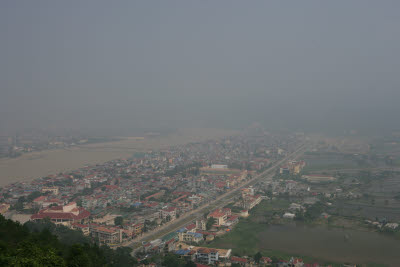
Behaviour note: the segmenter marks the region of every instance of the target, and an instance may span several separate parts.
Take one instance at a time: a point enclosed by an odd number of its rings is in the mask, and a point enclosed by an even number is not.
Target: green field
[[[241,219],[239,223],[235,226],[234,230],[218,238],[205,246],[217,248],[232,249],[233,255],[242,256],[252,256],[260,251],[262,255],[272,258],[289,260],[292,257],[299,257],[308,263],[317,262],[325,264],[328,263],[334,266],[343,266],[332,261],[336,258],[337,263],[341,259],[336,257],[336,250],[342,246],[343,238],[342,229],[331,230],[326,227],[319,226],[318,228],[307,225],[300,225],[296,226],[291,222],[280,221],[281,225],[271,224],[271,218],[275,215],[281,215],[288,207],[290,202],[286,200],[279,199],[272,201],[264,201],[251,211],[251,216]],[[372,236],[367,232],[349,230],[345,231],[350,231],[350,235],[355,237],[354,241],[357,246],[362,244],[358,244],[364,237],[371,238],[375,243],[385,242],[382,236],[374,232]],[[344,262],[351,258],[356,262],[364,262],[381,261],[377,258],[373,260],[368,258],[362,259],[365,253],[360,253],[354,257],[348,255],[346,248],[342,253],[342,260]],[[334,240],[335,236],[337,238],[329,249],[325,248],[321,244],[326,243],[326,239]],[[367,266],[386,266],[377,264],[368,264]],[[320,247],[315,251],[317,243]],[[345,246],[350,246],[355,244],[345,244]]]
[[[281,211],[289,206],[289,202],[285,200],[266,201],[264,200],[249,213],[252,215],[247,218],[242,218],[239,223],[235,226],[234,231],[217,238],[209,245],[212,247],[229,248],[233,248],[233,252],[238,255],[252,255],[258,252],[258,233],[263,232],[267,228],[266,217],[273,214],[275,212]],[[246,239],[242,237],[246,235]]]
[[[303,171],[305,173],[319,171],[337,170],[344,169],[353,169],[367,167],[362,165],[358,162],[350,155],[339,154],[321,153],[315,154],[309,153],[302,158],[306,161],[306,165]]]

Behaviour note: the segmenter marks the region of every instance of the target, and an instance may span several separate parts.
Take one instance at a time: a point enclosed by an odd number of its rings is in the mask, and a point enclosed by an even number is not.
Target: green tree
[[[216,219],[212,217],[211,217],[207,220],[206,224],[206,228],[207,230],[211,229],[212,226],[216,223]]]
[[[280,259],[275,256],[273,256],[269,258],[272,260],[272,263],[277,263],[279,260]]]
[[[255,257],[253,257],[255,262],[258,264],[260,261],[262,257],[262,256],[261,252],[257,252],[254,256]]]
[[[24,208],[24,202],[26,202],[26,198],[24,196],[20,196],[22,197],[19,197],[17,201],[12,207],[12,209],[14,209],[18,211],[22,211]]]
[[[184,266],[185,262],[176,255],[172,254],[167,254],[164,258],[162,265],[168,267],[180,267]]]
[[[46,250],[42,249],[36,244],[29,241],[23,241],[16,249],[17,254],[11,258],[9,262],[9,266],[66,266],[64,259],[56,254],[53,249]]]
[[[114,224],[120,226],[122,226],[123,222],[123,217],[121,216],[117,216],[119,217],[115,217],[114,220]]]
[[[67,266],[70,267],[83,267],[90,266],[90,259],[88,255],[85,252],[82,246],[78,244],[71,246],[68,252],[67,261]]]
[[[185,265],[185,267],[196,267],[197,266],[196,263],[195,263],[192,261],[188,261]]]
[[[89,239],[80,232],[72,230],[62,226],[56,226],[48,220],[42,220],[42,222],[28,222],[22,226],[21,224],[7,219],[0,215],[0,266],[31,266],[35,267],[44,266],[100,266],[135,266],[136,260],[130,256],[130,248],[122,248],[114,250],[107,247],[100,247],[91,244]]]
[[[27,197],[27,201],[30,202],[31,202],[35,199],[40,196],[42,196],[42,193],[38,191],[35,191],[33,192],[29,195]]]
[[[114,261],[113,261],[115,266],[128,267],[133,266],[137,264],[137,260],[135,258],[131,257],[130,253],[132,252],[132,248],[128,247],[118,247],[115,252]]]

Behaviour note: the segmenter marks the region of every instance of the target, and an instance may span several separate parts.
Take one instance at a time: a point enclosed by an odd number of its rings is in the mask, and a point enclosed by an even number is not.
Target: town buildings
[[[90,234],[92,238],[100,243],[105,244],[114,244],[121,243],[122,241],[122,229],[118,228],[107,227],[95,225],[91,226],[90,227]]]
[[[40,210],[38,213],[31,216],[31,220],[42,220],[48,218],[56,224],[70,225],[73,223],[82,223],[87,222],[91,213],[81,207],[77,207],[76,202],[71,202],[66,205],[62,206],[55,206]]]

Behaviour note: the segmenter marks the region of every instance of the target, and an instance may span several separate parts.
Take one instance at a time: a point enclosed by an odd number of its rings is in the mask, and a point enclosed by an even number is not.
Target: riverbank
[[[100,164],[114,159],[130,157],[135,153],[145,151],[165,148],[166,147],[211,139],[219,138],[230,135],[237,134],[237,131],[220,129],[182,129],[170,135],[149,137],[143,139],[135,137],[118,137],[119,141],[81,145],[65,149],[60,149],[28,153],[13,159],[0,159],[0,187],[14,182],[23,181],[27,181],[52,174],[78,169],[88,165]]]

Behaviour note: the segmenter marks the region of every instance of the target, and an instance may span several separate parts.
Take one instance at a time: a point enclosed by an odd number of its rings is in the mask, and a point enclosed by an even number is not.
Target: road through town
[[[177,219],[162,226],[153,231],[146,233],[141,236],[134,239],[128,242],[122,244],[119,246],[128,246],[133,248],[137,248],[141,246],[141,241],[149,241],[160,238],[183,227],[189,223],[199,218],[203,217],[204,214],[209,212],[214,209],[225,206],[227,204],[235,197],[240,190],[257,182],[262,179],[270,178],[271,180],[274,172],[281,164],[289,160],[295,160],[300,156],[310,147],[310,143],[305,142],[301,144],[296,150],[288,155],[284,158],[278,161],[265,171],[246,181],[237,187],[219,196],[214,200],[202,206],[183,215]]]

